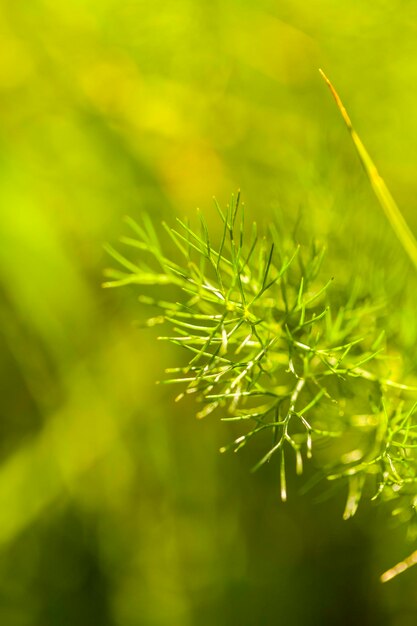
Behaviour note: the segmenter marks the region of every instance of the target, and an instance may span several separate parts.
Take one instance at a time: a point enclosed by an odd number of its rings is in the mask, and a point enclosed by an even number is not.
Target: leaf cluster
[[[245,211],[238,194],[224,211],[216,204],[221,226],[218,237],[213,238],[202,214],[197,229],[178,218],[175,228],[163,223],[163,238],[146,215],[140,223],[126,219],[132,235],[120,239],[123,245],[134,251],[137,259],[108,247],[108,251],[121,268],[108,270],[106,286],[140,285],[139,301],[154,311],[145,324],[151,326],[160,325],[167,329],[158,339],[176,345],[187,355],[186,364],[167,369],[166,383],[180,386],[179,400],[186,394],[194,394],[202,406],[197,416],[201,418],[218,411],[222,420],[240,423],[242,433],[220,451],[239,450],[261,432],[268,437],[269,443],[254,470],[278,456],[281,499],[287,499],[287,472],[290,465],[301,475],[305,463],[315,453],[317,472],[330,480],[341,479],[349,483],[344,519],[354,516],[363,493],[374,499],[395,500],[395,513],[408,520],[413,516],[417,498],[417,428],[416,405],[412,400],[413,388],[389,378],[391,363],[387,353],[384,333],[377,330],[379,307],[363,297],[353,284],[342,305],[332,297],[332,277],[324,281],[319,277],[325,250],[314,242],[307,250],[281,234],[276,224],[270,224],[265,233],[260,233],[256,224],[245,225]],[[166,290],[165,299],[160,298],[161,286]]]

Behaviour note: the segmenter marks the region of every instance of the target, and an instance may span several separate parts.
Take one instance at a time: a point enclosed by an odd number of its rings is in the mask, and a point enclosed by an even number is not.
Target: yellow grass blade
[[[381,582],[387,582],[395,577],[399,574],[405,571],[412,566],[417,564],[417,550],[405,559],[397,564],[392,568],[383,573],[380,578]]]
[[[377,169],[358,135],[354,129],[349,116],[338,94],[330,81],[320,68],[319,72],[327,84],[335,100],[348,129],[359,156],[361,162],[369,179],[375,194],[393,229],[417,270],[417,242],[414,236],[384,181],[380,176]]]

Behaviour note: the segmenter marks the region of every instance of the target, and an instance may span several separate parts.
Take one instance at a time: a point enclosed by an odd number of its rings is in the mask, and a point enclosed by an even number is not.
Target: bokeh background
[[[175,0],[72,0],[32,0],[25,2],[0,1],[0,352],[1,386],[0,455],[0,624],[7,626],[215,626],[365,624],[415,626],[417,619],[417,571],[412,570],[384,587],[377,581],[380,573],[415,548],[404,542],[404,533],[377,507],[367,506],[349,523],[341,521],[345,493],[321,499],[292,482],[288,504],[279,503],[278,468],[273,464],[253,475],[249,471],[257,448],[240,455],[219,455],[218,448],[230,439],[227,427],[216,419],[195,420],[193,402],[174,404],[172,389],[153,384],[178,357],[133,323],[142,315],[135,290],[102,290],[102,269],[110,264],[101,244],[115,241],[123,229],[122,216],[148,212],[155,220],[194,215],[197,206],[213,219],[212,195],[222,204],[240,187],[249,213],[264,223],[276,216],[292,225],[301,210],[313,236],[328,242],[330,269],[342,282],[356,272],[369,282],[382,275],[396,297],[392,315],[398,340],[412,363],[416,338],[414,320],[416,281],[371,192],[337,110],[317,71],[322,66],[337,86],[360,133],[413,228],[417,232],[417,3],[405,0],[311,0]]]

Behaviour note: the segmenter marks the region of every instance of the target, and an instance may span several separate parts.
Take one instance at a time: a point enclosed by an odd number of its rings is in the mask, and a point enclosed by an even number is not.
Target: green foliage
[[[237,195],[224,212],[216,204],[222,226],[220,237],[215,242],[202,215],[199,230],[178,219],[177,229],[164,225],[164,232],[179,253],[166,256],[164,244],[147,217],[139,224],[128,218],[134,237],[123,237],[121,242],[139,252],[139,259],[132,260],[109,247],[109,251],[123,270],[108,270],[107,287],[135,284],[141,287],[140,301],[156,311],[146,325],[164,325],[170,330],[159,339],[171,342],[186,352],[188,364],[168,369],[168,384],[181,385],[178,401],[186,394],[194,394],[203,407],[197,415],[201,418],[218,410],[222,420],[240,422],[242,433],[220,451],[239,450],[260,433],[267,433],[269,444],[254,470],[277,456],[279,460],[281,500],[287,499],[287,471],[292,465],[297,474],[302,474],[304,463],[314,455],[317,474],[330,480],[343,479],[349,484],[344,519],[354,516],[363,493],[372,499],[395,500],[394,512],[410,521],[417,497],[417,431],[416,404],[409,397],[414,389],[389,377],[394,363],[386,350],[384,332],[378,329],[378,315],[382,311],[353,284],[349,292],[341,294],[331,287],[332,279],[319,278],[325,249],[314,243],[307,250],[296,244],[295,237],[287,237],[272,223],[263,236],[255,224],[245,227],[245,212]],[[158,294],[144,292],[150,286],[158,286]],[[160,298],[159,291],[163,285],[167,290],[166,299]]]
[[[156,311],[146,322],[147,326],[164,325],[170,330],[159,338],[185,350],[187,363],[166,370],[168,377],[163,383],[182,386],[177,401],[192,393],[203,406],[197,414],[200,419],[217,411],[222,421],[237,423],[242,432],[219,451],[239,450],[259,434],[268,443],[254,470],[278,456],[281,500],[287,500],[287,473],[290,468],[302,475],[306,461],[312,460],[317,477],[347,483],[347,498],[343,516],[347,520],[356,513],[361,498],[390,502],[392,513],[408,524],[409,535],[414,537],[417,499],[417,405],[414,388],[404,378],[402,365],[391,354],[402,350],[387,336],[380,318],[385,306],[377,302],[371,287],[357,281],[330,289],[332,280],[319,277],[325,249],[313,242],[309,248],[298,245],[296,233],[291,236],[273,223],[261,234],[256,223],[245,227],[245,212],[238,195],[224,211],[215,203],[221,222],[220,236],[213,237],[202,214],[198,230],[178,218],[176,229],[163,224],[168,241],[176,250],[171,253],[146,216],[141,224],[126,219],[135,236],[122,238],[121,242],[142,252],[135,262],[108,246],[108,251],[124,270],[108,270],[108,287],[136,284],[143,288],[139,300]],[[354,128],[345,107],[329,79],[321,72],[335,99],[380,206],[413,264],[417,265],[417,242]],[[417,562],[417,551],[382,575],[384,583]],[[154,293],[155,286],[167,288],[164,299]]]

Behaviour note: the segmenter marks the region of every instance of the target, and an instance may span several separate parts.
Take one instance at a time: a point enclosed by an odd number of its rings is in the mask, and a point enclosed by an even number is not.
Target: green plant
[[[254,470],[278,456],[281,499],[287,500],[287,471],[292,465],[297,474],[302,474],[304,463],[314,455],[317,474],[328,479],[345,481],[348,485],[344,519],[354,516],[362,496],[391,503],[392,511],[412,527],[417,503],[417,404],[412,396],[416,389],[390,377],[394,365],[386,348],[386,338],[378,320],[382,306],[374,302],[354,282],[348,292],[332,288],[332,277],[320,278],[325,249],[313,242],[309,248],[299,247],[294,236],[288,237],[273,224],[262,234],[254,222],[249,228],[246,223],[247,216],[238,194],[224,211],[216,204],[221,226],[218,237],[213,237],[202,214],[198,230],[178,218],[176,228],[163,224],[164,237],[159,236],[148,216],[139,223],[126,219],[133,235],[121,238],[122,244],[134,250],[138,257],[133,260],[108,245],[107,250],[123,269],[108,269],[106,287],[136,285],[141,287],[139,301],[153,310],[147,326],[164,325],[169,331],[159,338],[179,346],[187,355],[186,363],[168,370],[166,384],[180,385],[179,401],[185,394],[194,394],[202,406],[197,416],[201,418],[217,411],[223,421],[239,422],[240,434],[220,451],[238,450],[263,433],[268,443]],[[413,260],[413,238],[395,212],[392,198],[381,191],[379,198],[399,236]],[[384,191],[365,149],[359,151],[368,173]],[[162,299],[154,293],[155,286],[164,287],[167,295]],[[387,580],[404,566],[400,565],[384,575]]]

